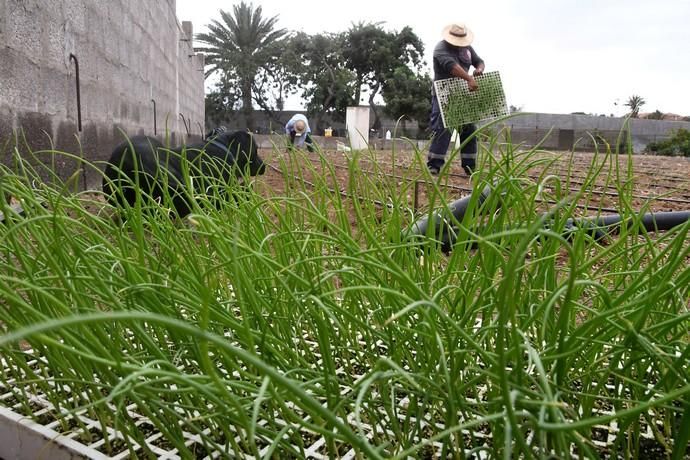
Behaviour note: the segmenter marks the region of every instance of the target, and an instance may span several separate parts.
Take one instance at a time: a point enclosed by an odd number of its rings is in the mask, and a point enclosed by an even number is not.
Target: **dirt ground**
[[[642,209],[647,205],[650,212],[673,211],[690,211],[690,158],[635,155],[632,159],[631,203],[635,209]],[[365,155],[359,162],[360,173],[396,180],[400,186],[406,181],[417,182],[416,206],[424,207],[431,180],[436,180],[448,199],[452,200],[468,194],[472,187],[469,177],[463,172],[458,159],[453,163],[448,174],[439,178],[430,177],[423,171],[425,158],[416,158],[414,152],[377,151],[375,159]],[[580,190],[594,157],[593,153],[544,152],[539,154],[542,159],[554,161],[546,168],[538,167],[529,170],[526,178],[539,183],[547,174],[561,177],[565,188],[565,178],[570,177],[568,188],[572,193]],[[307,182],[312,178],[311,170],[321,171],[320,158],[317,153],[292,155],[275,151],[261,151],[262,156],[270,166],[264,176],[256,181],[275,193],[285,188],[285,177],[280,171],[281,163],[291,160],[293,166],[290,174],[294,176],[297,169]],[[619,190],[606,181],[610,167],[616,169],[608,164],[597,177],[594,186],[588,188],[592,193],[586,208],[583,203],[581,211],[584,216],[600,206],[604,212],[613,213],[619,206]],[[350,172],[347,166],[349,153],[328,151],[322,154],[333,167],[338,184],[333,184],[333,188],[345,189]],[[621,155],[618,162],[618,169],[625,183],[629,158]],[[412,207],[415,203],[415,198],[411,192],[407,197]]]

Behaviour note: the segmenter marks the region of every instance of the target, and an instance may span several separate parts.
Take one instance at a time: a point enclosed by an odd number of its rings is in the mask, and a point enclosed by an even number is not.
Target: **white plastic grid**
[[[478,122],[484,120],[497,118],[510,114],[507,104],[499,72],[493,71],[474,77],[479,87],[474,91],[470,91],[467,83],[464,79],[456,78],[438,80],[434,82],[436,96],[440,106],[443,123],[445,128],[457,128],[465,124]]]
[[[88,458],[106,459],[124,459],[134,455],[146,455],[139,444],[130,439],[132,450],[128,449],[124,434],[107,426],[107,435],[122,449],[108,456],[104,453],[105,442],[99,422],[90,418],[82,411],[72,415],[63,410],[63,423],[56,419],[57,410],[43,395],[29,394],[28,399],[31,412],[27,412],[16,396],[16,380],[10,379],[4,384],[0,382],[0,405],[8,408],[20,417],[30,417],[40,423],[41,419],[49,419],[43,424],[46,442],[50,439],[55,443],[81,444],[78,453]],[[148,418],[138,413],[136,404],[131,404],[125,408],[135,425],[143,430],[147,425],[145,443],[150,451],[160,459],[178,459],[190,454],[183,455],[166,441]],[[359,430],[370,442],[375,434],[385,434],[392,438],[395,434],[386,427],[391,426],[390,413],[378,406],[374,411],[380,416],[374,424],[358,419],[355,413],[348,414],[345,421],[353,428]],[[304,458],[317,460],[329,458],[326,437],[302,427],[300,431],[304,447],[294,446],[295,452],[299,452]],[[489,425],[479,425],[470,430],[460,430],[460,436],[473,444],[474,452],[466,448],[466,454],[471,458],[482,459],[489,457],[485,450],[476,450],[478,442],[488,449],[491,444],[491,434]],[[608,425],[594,426],[592,443],[608,458],[620,458],[607,451],[620,433],[615,419]],[[422,428],[431,427],[437,432],[445,429],[444,423],[433,419],[427,412],[421,419],[406,414],[410,400],[405,396],[396,400],[397,419],[401,422],[407,417],[407,422]],[[185,444],[191,451],[202,451],[205,455],[199,458],[212,459],[229,456],[253,459],[254,457],[245,453],[233,454],[229,443],[224,445],[224,452],[207,453],[199,435],[184,432]],[[349,445],[336,443],[339,453],[338,458],[351,459],[356,458],[356,451]],[[655,441],[653,429],[641,418],[640,429],[643,440]],[[439,458],[444,445],[440,442],[431,442],[426,452],[431,458]],[[486,403],[486,388],[478,388],[477,399],[468,398],[466,402],[471,405]],[[306,335],[293,341],[308,344],[318,358],[318,344]],[[31,367],[41,366],[44,372],[46,363],[43,358],[29,359],[26,364]],[[604,404],[595,412],[600,415],[612,415],[611,409]],[[276,413],[272,423],[285,427],[289,423],[279,418],[280,414]],[[353,391],[352,387],[341,385],[341,395],[347,395]],[[302,412],[295,404],[287,402],[287,406],[298,415]],[[271,446],[267,443],[258,450],[262,457]],[[615,393],[616,387],[608,383],[604,385],[609,392]],[[363,379],[364,375],[353,375],[353,383]],[[375,401],[382,396],[373,390],[371,397]],[[2,358],[3,373],[8,370],[8,363]],[[377,342],[376,347],[385,352],[385,344]],[[301,413],[306,422],[311,422],[311,416]],[[342,365],[336,370],[336,374],[345,373]],[[25,374],[22,370],[14,368],[13,374]],[[67,431],[60,429],[66,421],[69,427]],[[314,368],[320,368],[321,359],[314,363]],[[268,420],[261,420],[257,423],[262,426],[267,424]],[[459,412],[457,422],[462,423],[464,419]],[[234,442],[242,441],[238,432]],[[658,429],[662,428],[663,422],[657,420]],[[353,358],[348,368],[356,364]],[[573,450],[573,458],[578,458],[577,453]],[[528,444],[533,435],[528,433]],[[414,442],[420,442],[419,437],[414,437]],[[211,434],[207,428],[203,434]],[[327,406],[325,399],[322,405]]]

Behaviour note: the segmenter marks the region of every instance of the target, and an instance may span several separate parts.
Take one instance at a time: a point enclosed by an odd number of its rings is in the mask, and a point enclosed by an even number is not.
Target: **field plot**
[[[456,160],[436,178],[424,170],[424,152],[263,152],[271,167],[249,187],[229,183],[233,198],[219,208],[200,199],[199,208],[183,221],[172,219],[157,204],[143,200],[115,221],[112,210],[96,193],[75,194],[7,173],[2,188],[24,204],[26,216],[8,216],[0,229],[0,342],[3,371],[0,378],[0,404],[82,444],[96,457],[224,458],[690,458],[690,223],[657,233],[639,226],[640,213],[690,210],[690,162],[683,159],[524,151],[497,144],[482,144],[478,172],[469,179]],[[472,202],[462,222],[454,222],[458,238],[451,252],[442,252],[432,236],[411,239],[404,229],[464,194],[475,196],[487,186],[492,190],[485,202]],[[585,230],[564,233],[568,218],[619,213],[627,223],[602,241]]]

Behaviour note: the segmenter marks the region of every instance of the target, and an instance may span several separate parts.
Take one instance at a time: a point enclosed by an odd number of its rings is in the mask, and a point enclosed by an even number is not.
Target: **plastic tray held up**
[[[473,123],[485,120],[498,118],[509,114],[508,108],[499,72],[494,71],[475,77],[478,87],[477,91],[470,91],[466,80],[455,78],[434,81],[435,92],[440,107],[444,128],[456,128],[468,123]]]

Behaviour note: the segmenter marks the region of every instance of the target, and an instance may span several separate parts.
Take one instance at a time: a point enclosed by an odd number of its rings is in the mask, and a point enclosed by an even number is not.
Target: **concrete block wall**
[[[591,150],[594,142],[591,136],[602,139],[615,146],[623,129],[626,128],[626,118],[603,117],[584,115],[570,114],[522,113],[505,121],[502,126],[510,128],[512,142],[533,145],[543,141],[542,147],[548,149],[570,150],[575,142],[576,149]],[[676,131],[681,128],[690,130],[690,122],[640,119],[628,119],[628,125],[631,135],[633,153],[643,153],[647,144],[669,138]]]
[[[172,143],[181,143],[193,136],[198,137],[204,121],[204,91],[203,58],[193,52],[191,23],[180,24],[176,16],[176,0],[0,0],[0,144],[0,161],[11,163],[10,157],[13,133],[23,131],[28,147],[20,143],[20,151],[25,153],[55,146],[55,149],[78,154],[91,161],[107,160],[112,147],[123,139],[122,130],[128,135],[142,134],[154,135],[154,99],[156,108],[156,134],[162,138],[167,133]],[[68,177],[74,172],[74,161],[56,161],[59,176]],[[78,60],[81,104],[81,132],[78,125],[76,66],[71,54]],[[101,181],[96,171],[89,171],[81,180],[84,187],[97,186]]]

